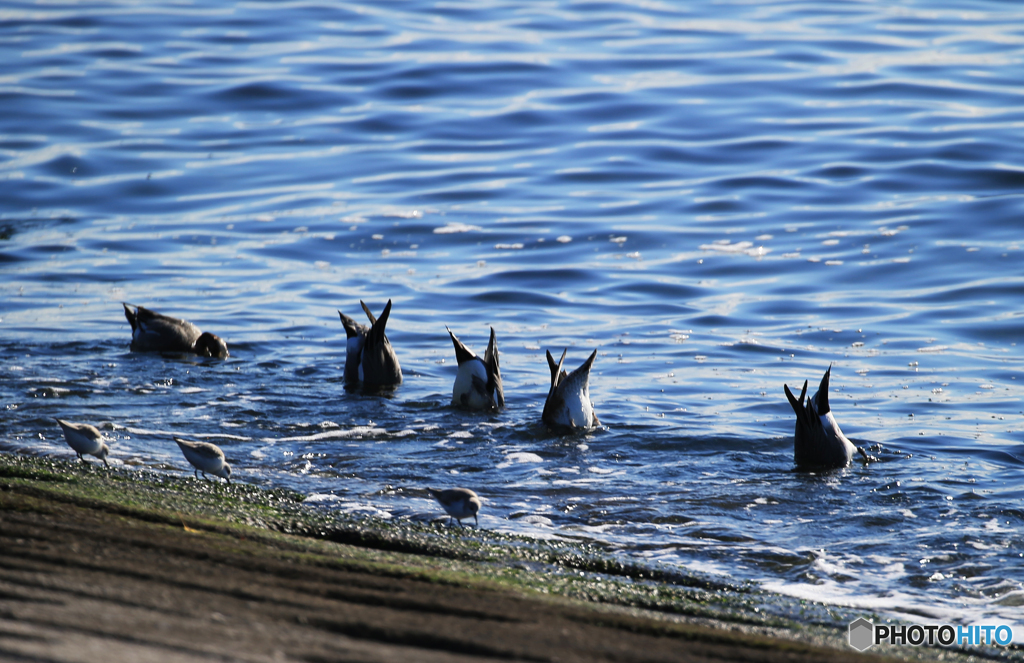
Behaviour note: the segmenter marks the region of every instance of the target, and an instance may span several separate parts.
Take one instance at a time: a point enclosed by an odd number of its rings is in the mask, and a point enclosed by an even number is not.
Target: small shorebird
[[[367,386],[387,386],[399,384],[402,380],[402,372],[396,355],[385,333],[385,329],[393,303],[389,299],[379,318],[375,318],[365,303],[359,301],[371,324],[369,327],[356,322],[351,318],[338,311],[347,336],[347,349],[344,375],[345,381],[350,383],[361,382]]]
[[[589,374],[596,356],[596,348],[589,357],[579,368],[568,374],[561,368],[567,352],[565,350],[556,365],[550,351],[545,352],[551,375],[551,384],[542,415],[542,421],[550,427],[577,429],[591,428],[600,424],[589,395]]]
[[[799,399],[794,396],[787,385],[784,386],[785,393],[797,417],[794,440],[794,460],[798,467],[834,468],[847,466],[851,462],[854,453],[858,452],[868,461],[868,456],[864,450],[855,446],[842,432],[831,411],[828,399],[828,392],[831,364],[822,379],[818,390],[814,396],[804,401],[808,385],[806,379]]]
[[[455,336],[451,330],[446,327],[454,345],[458,366],[458,371],[453,387],[452,404],[476,410],[486,409],[495,410],[505,407],[495,331],[491,328],[488,346],[483,359],[477,356]]]
[[[449,526],[453,517],[462,528],[461,520],[472,516],[478,528],[479,526],[477,515],[482,505],[480,499],[474,491],[464,488],[456,488],[441,490],[428,488],[428,492],[438,501],[450,517]]]
[[[123,303],[125,315],[132,328],[132,340],[130,346],[131,351],[144,351],[193,353],[200,356],[226,359],[229,355],[227,345],[220,337],[208,332],[203,332],[193,323],[161,314],[141,306],[134,306]]]
[[[201,471],[203,478],[207,479],[206,474],[210,473],[223,478],[230,484],[231,469],[225,459],[224,453],[218,446],[211,443],[185,440],[176,436],[174,438],[188,462],[195,468],[196,479]]]
[[[88,454],[96,456],[104,462],[105,466],[110,467],[106,459],[109,452],[109,446],[103,442],[104,438],[99,430],[92,425],[81,423],[73,423],[57,418],[56,420],[61,427],[67,444],[75,451],[79,459],[87,463],[81,454]]]

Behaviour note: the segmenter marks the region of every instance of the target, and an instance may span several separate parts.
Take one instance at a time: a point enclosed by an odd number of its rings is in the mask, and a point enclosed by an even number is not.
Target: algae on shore
[[[303,496],[288,490],[268,490],[244,484],[228,485],[137,470],[104,468],[56,459],[0,454],[0,516],[7,532],[21,531],[27,534],[12,541],[9,533],[0,533],[4,556],[29,564],[50,557],[29,552],[47,549],[45,528],[67,535],[60,543],[74,549],[92,546],[153,550],[157,559],[188,558],[204,572],[241,573],[238,583],[255,582],[251,574],[264,569],[265,578],[280,580],[282,569],[302,569],[301,576],[338,574],[362,579],[356,584],[399,583],[397,592],[418,598],[364,597],[359,601],[395,607],[428,622],[437,611],[464,619],[522,621],[520,605],[523,601],[555,611],[559,620],[598,629],[730,649],[729,657],[773,659],[784,654],[803,661],[860,657],[845,643],[846,624],[859,614],[770,594],[749,583],[733,583],[684,571],[626,562],[596,547],[572,541],[542,541],[487,530],[457,529],[410,521],[358,518],[303,504]],[[423,631],[415,627],[400,637],[390,629],[376,638],[370,625],[355,626],[345,619],[295,613],[279,606],[273,618],[297,619],[309,627],[351,638],[395,640],[405,646],[476,655],[530,658],[544,651],[512,639],[483,644],[478,639],[422,643]],[[884,647],[871,652],[906,658],[963,657],[953,650]],[[193,591],[195,579],[184,575],[146,580]],[[69,566],[96,572],[107,570],[102,560],[91,562],[57,557]],[[493,608],[459,608],[451,603],[466,593]],[[258,592],[245,592],[247,601],[267,601]],[[498,615],[508,608],[517,616]]]

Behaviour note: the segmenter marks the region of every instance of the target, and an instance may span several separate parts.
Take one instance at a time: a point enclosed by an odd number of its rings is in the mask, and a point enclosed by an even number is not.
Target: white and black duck
[[[794,438],[794,461],[798,468],[835,468],[848,466],[857,452],[865,459],[869,460],[866,452],[856,446],[844,435],[834,417],[829,404],[828,394],[831,366],[826,371],[814,396],[805,400],[808,384],[805,380],[800,396],[796,398],[790,390],[788,385],[784,385],[785,393],[797,417]]]
[[[551,375],[551,385],[545,403],[542,415],[543,422],[553,428],[586,429],[601,425],[589,395],[589,378],[591,369],[597,353],[596,348],[585,362],[572,372],[567,374],[562,368],[566,354],[565,350],[556,364],[549,350],[545,352]]]
[[[339,315],[347,336],[347,349],[344,376],[346,382],[353,383],[360,382],[366,386],[375,387],[396,385],[402,382],[402,371],[396,355],[385,333],[393,302],[389,299],[379,318],[375,317],[364,302],[360,303],[371,324],[367,326],[359,323],[339,311]]]
[[[497,410],[505,406],[495,331],[491,327],[489,342],[483,358],[477,356],[446,327],[454,345],[458,366],[458,370],[453,387],[452,405],[475,410]]]

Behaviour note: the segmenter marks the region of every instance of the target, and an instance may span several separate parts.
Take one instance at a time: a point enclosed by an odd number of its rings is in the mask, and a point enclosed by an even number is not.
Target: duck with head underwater
[[[562,368],[566,354],[565,350],[556,365],[550,351],[546,351],[546,357],[551,375],[551,383],[542,414],[542,421],[551,428],[577,430],[601,426],[589,395],[589,378],[591,369],[597,353],[596,348],[585,362],[572,372],[567,374]]]
[[[396,385],[402,382],[402,371],[396,355],[385,333],[385,329],[391,312],[392,303],[389,299],[379,318],[374,316],[366,304],[359,301],[370,322],[370,326],[362,325],[339,311],[339,315],[347,336],[347,347],[344,380],[350,384],[361,383],[367,387],[384,387]]]
[[[505,406],[495,331],[491,327],[489,343],[483,358],[477,356],[455,336],[453,332],[446,327],[454,345],[458,366],[458,370],[453,388],[452,405],[458,406],[474,410],[488,410],[495,411]]]
[[[130,349],[137,352],[164,352],[191,353],[205,357],[213,357],[223,359],[229,356],[227,345],[220,337],[208,332],[203,332],[193,323],[161,314],[141,306],[135,306],[123,303],[124,313],[132,328],[132,338]]]
[[[799,398],[795,397],[786,384],[783,389],[797,417],[794,439],[794,460],[798,468],[802,469],[846,467],[851,462],[855,453],[860,453],[865,461],[869,460],[867,453],[861,448],[855,446],[842,432],[834,417],[829,404],[828,393],[831,368],[831,363],[823,377],[816,393],[805,401],[808,384],[806,379]]]

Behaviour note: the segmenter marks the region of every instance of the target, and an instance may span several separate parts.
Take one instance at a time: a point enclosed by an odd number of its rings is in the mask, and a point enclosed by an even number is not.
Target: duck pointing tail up
[[[347,336],[347,350],[344,376],[347,383],[361,382],[367,387],[378,387],[396,385],[402,382],[402,371],[396,355],[385,333],[386,327],[393,303],[389,299],[379,318],[375,317],[364,302],[360,303],[371,324],[369,327],[358,323],[339,311],[339,315]]]
[[[477,356],[446,327],[455,348],[458,370],[453,389],[452,404],[458,406],[475,410],[497,410],[505,406],[495,331],[491,328],[488,346],[483,358]]]
[[[555,363],[550,351],[545,352],[551,375],[551,384],[542,415],[543,422],[553,428],[585,429],[601,425],[589,395],[589,378],[591,369],[597,353],[596,348],[585,362],[573,372],[567,374],[562,368],[566,354],[564,350],[559,362]]]
[[[794,440],[794,463],[800,468],[832,468],[845,467],[852,461],[854,453],[859,453],[868,461],[868,456],[864,450],[855,446],[842,432],[831,411],[828,398],[828,392],[831,368],[831,363],[821,381],[818,391],[810,398],[805,401],[808,384],[805,380],[799,399],[794,396],[787,385],[784,386],[785,393],[797,417]]]

